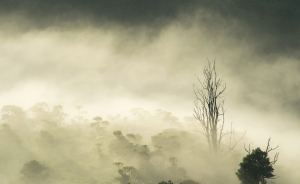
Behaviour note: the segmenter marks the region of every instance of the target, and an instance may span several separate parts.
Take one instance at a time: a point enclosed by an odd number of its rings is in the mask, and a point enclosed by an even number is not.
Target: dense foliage
[[[274,171],[273,167],[267,152],[263,151],[259,148],[254,149],[256,150],[252,150],[251,154],[249,154],[245,157],[243,158],[243,162],[240,163],[240,168],[236,174],[238,178],[241,182],[241,184],[259,184],[260,182],[263,184],[267,183],[266,178],[272,178],[276,175],[273,175],[273,171]]]

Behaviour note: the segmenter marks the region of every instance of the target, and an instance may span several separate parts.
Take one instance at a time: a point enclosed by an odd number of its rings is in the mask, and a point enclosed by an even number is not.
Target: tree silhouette
[[[106,129],[106,126],[110,125],[109,121],[102,121],[101,123],[103,124]]]
[[[124,137],[121,131],[119,130],[117,130],[112,133],[118,138],[124,138]]]
[[[121,162],[114,162],[113,164],[117,166],[119,171],[120,167],[122,167],[123,165],[123,163]]]
[[[120,176],[115,178],[116,180],[120,182],[120,184],[127,184],[130,180],[130,176],[129,175],[125,173],[123,169],[119,169],[118,172]]]
[[[267,183],[266,179],[275,179],[276,177],[272,172],[274,171],[273,166],[276,162],[278,158],[279,153],[276,153],[273,161],[270,161],[270,158],[268,157],[268,153],[273,150],[274,150],[279,147],[274,148],[270,148],[270,140],[269,138],[266,151],[262,151],[259,147],[254,150],[250,153],[250,144],[249,146],[249,150],[245,149],[248,153],[248,155],[247,156],[243,158],[243,162],[240,163],[240,168],[236,174],[238,178],[241,182],[241,184],[265,184]]]
[[[175,157],[171,157],[170,156],[169,161],[172,167],[177,167],[177,163],[175,162],[177,162],[177,158]]]
[[[231,131],[227,132],[224,132],[225,116],[224,104],[222,97],[226,89],[226,83],[224,83],[222,79],[218,77],[215,66],[215,61],[213,64],[208,60],[208,66],[204,68],[203,72],[204,76],[204,80],[202,81],[198,78],[197,78],[202,88],[198,88],[194,83],[194,92],[195,96],[194,107],[194,116],[199,122],[202,127],[202,131],[199,131],[206,137],[209,147],[210,153],[215,156],[217,155],[220,150],[220,146],[223,145],[228,148],[228,152],[234,149],[238,142],[243,138],[245,134],[238,140],[236,142],[234,136],[235,132],[231,127]],[[229,145],[225,145],[222,141],[223,137],[228,134],[230,135],[230,141]]]
[[[102,121],[102,117],[97,116],[92,119],[99,123]]]
[[[77,123],[81,124],[79,123],[83,123],[87,122],[87,119],[83,116],[88,113],[86,112],[88,111],[83,110],[83,106],[81,105],[76,105],[75,107],[78,111],[78,115],[73,118],[72,119],[72,123],[78,124]]]
[[[81,114],[81,109],[84,107],[81,105],[76,105],[75,107],[78,111],[78,116],[82,115]]]
[[[93,123],[91,123],[90,126],[92,127],[96,126],[94,127],[99,127],[100,122],[102,122],[102,117],[97,116],[92,119],[97,122]]]

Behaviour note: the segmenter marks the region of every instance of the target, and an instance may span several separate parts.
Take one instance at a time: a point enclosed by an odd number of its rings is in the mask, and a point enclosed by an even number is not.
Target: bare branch
[[[223,145],[228,148],[228,152],[227,150],[222,156],[223,157],[224,156],[231,151],[233,151],[240,141],[245,137],[246,133],[246,131],[244,131],[244,133],[241,138],[237,141],[236,140],[232,146],[231,143],[231,136],[232,136],[231,132],[229,132],[230,134],[230,141],[229,146],[226,145],[222,143],[222,145]],[[249,151],[250,149],[250,144],[249,146]],[[246,151],[248,152],[247,149]],[[245,145],[244,146],[245,148]]]
[[[270,146],[270,142],[271,136],[268,141],[267,147],[266,150],[267,154],[268,153],[273,150],[277,149],[279,146],[278,144],[275,148],[271,148]]]
[[[245,146],[245,142],[244,144],[244,148],[247,153],[248,151],[248,154],[251,154],[250,146],[253,142],[252,141],[249,145],[249,149],[247,150]]]
[[[277,151],[274,157],[274,159],[271,163],[270,161],[271,165],[273,165],[277,162],[279,154]]]
[[[271,136],[268,140],[268,142],[266,150],[267,156],[269,155],[267,154],[273,150],[277,149],[279,146],[278,144],[275,148],[271,148],[270,145]],[[270,161],[271,165],[273,165],[277,162],[279,154],[280,153],[276,152],[274,158],[274,159],[271,163]]]

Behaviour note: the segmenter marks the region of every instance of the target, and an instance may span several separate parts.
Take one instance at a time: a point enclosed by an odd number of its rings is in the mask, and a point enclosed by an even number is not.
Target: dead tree
[[[226,147],[228,151],[223,154],[225,154],[230,151],[234,149],[237,144],[245,135],[245,132],[241,139],[235,141],[235,132],[231,126],[231,130],[227,132],[224,132],[225,116],[224,104],[224,100],[222,100],[223,95],[226,89],[226,83],[224,83],[222,79],[218,77],[215,66],[215,62],[212,63],[208,60],[208,66],[204,68],[203,75],[204,73],[204,80],[202,81],[197,77],[198,81],[201,85],[201,88],[198,88],[195,84],[193,85],[195,97],[194,106],[194,116],[198,121],[202,127],[202,131],[197,131],[201,133],[206,137],[209,147],[210,153],[214,155],[218,154],[220,150],[220,146],[222,145]],[[230,144],[228,145],[222,143],[223,137],[229,134],[230,138]]]

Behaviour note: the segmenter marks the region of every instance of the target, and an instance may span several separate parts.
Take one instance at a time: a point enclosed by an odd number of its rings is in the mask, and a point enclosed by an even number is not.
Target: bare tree
[[[222,79],[218,77],[215,66],[215,62],[212,63],[208,60],[208,65],[203,69],[204,79],[202,82],[197,76],[198,81],[201,85],[201,88],[198,88],[195,84],[193,85],[194,89],[195,98],[194,105],[194,116],[198,121],[202,127],[202,131],[198,131],[196,128],[196,131],[202,133],[206,137],[209,147],[210,153],[214,155],[218,154],[220,151],[220,146],[223,145],[229,150],[223,154],[225,154],[230,151],[234,149],[238,142],[243,138],[245,134],[238,140],[235,139],[235,130],[231,127],[231,131],[224,132],[225,116],[224,104],[224,100],[222,100],[223,95],[226,89],[226,83]],[[222,141],[223,137],[229,134],[230,141],[229,145],[223,144]]]

